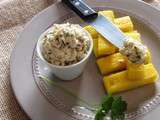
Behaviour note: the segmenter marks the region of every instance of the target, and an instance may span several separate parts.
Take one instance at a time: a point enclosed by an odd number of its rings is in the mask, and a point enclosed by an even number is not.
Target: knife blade
[[[118,28],[107,18],[102,15],[99,14],[90,7],[82,0],[62,0],[63,4],[64,3],[80,16],[83,20],[96,29],[96,31],[100,33],[104,38],[114,45],[119,48],[122,48],[124,43],[124,40],[125,42],[127,38],[126,37],[119,28]]]

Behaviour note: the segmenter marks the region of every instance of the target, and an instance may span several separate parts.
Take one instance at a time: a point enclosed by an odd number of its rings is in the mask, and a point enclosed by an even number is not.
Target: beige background
[[[9,60],[11,52],[15,44],[16,38],[18,34],[22,31],[24,26],[26,22],[30,20],[34,15],[42,10],[56,1],[57,0],[0,0],[0,120],[26,120],[30,119],[27,116],[20,107],[17,102],[14,96],[10,85],[9,77]],[[155,6],[160,8],[159,0],[144,0],[147,2]]]

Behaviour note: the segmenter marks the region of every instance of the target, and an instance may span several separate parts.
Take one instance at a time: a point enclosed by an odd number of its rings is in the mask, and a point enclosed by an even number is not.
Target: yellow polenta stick
[[[151,63],[149,64],[144,65],[144,70],[143,79],[135,80],[129,80],[128,77],[128,70],[127,70],[113,74],[109,75],[110,76],[105,76],[103,80],[105,88],[108,93],[116,93],[128,90],[142,86],[146,85],[147,84],[153,83],[157,80],[158,76],[158,74],[154,66]]]
[[[133,31],[134,27],[133,29],[133,24],[130,17],[128,16],[123,17],[114,19],[114,21],[115,25],[119,28],[124,32]]]

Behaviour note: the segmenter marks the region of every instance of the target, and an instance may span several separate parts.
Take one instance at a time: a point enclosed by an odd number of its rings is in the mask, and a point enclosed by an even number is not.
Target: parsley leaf
[[[106,114],[106,113],[102,108],[98,110],[95,117],[95,120],[103,120]]]
[[[112,120],[118,120],[116,119],[120,120],[123,120],[124,118],[125,113],[124,115],[124,113],[127,109],[127,103],[124,101],[123,101],[121,97],[118,97],[114,98],[114,100],[112,104],[111,111],[111,116]]]
[[[102,107],[105,111],[107,113],[108,113],[112,106],[113,101],[114,99],[112,95],[108,95],[110,96],[106,96],[103,98]]]
[[[114,97],[111,95],[107,95],[109,96],[105,96],[103,99],[102,104],[101,102],[101,107],[97,112],[95,116],[95,120],[103,120],[107,113],[108,114],[110,111],[111,115],[112,120],[124,120],[125,114],[126,109],[127,111],[127,103],[124,101],[123,101],[121,97]]]

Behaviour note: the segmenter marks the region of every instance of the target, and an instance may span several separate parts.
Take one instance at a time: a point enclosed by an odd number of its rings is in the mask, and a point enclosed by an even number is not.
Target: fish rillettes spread
[[[43,51],[42,53],[45,59],[50,63],[54,65],[63,66],[74,64],[82,60],[87,54],[90,46],[90,41],[91,37],[90,37],[89,33],[80,26],[77,24],[63,23],[65,24],[54,24],[52,29],[46,34],[44,38],[42,48],[43,46]]]
[[[124,44],[123,48],[120,49],[120,53],[127,57],[132,63],[139,64],[143,64],[145,61],[146,56],[147,52],[147,47],[143,45],[143,44],[138,41],[131,38],[127,39],[124,43]]]

